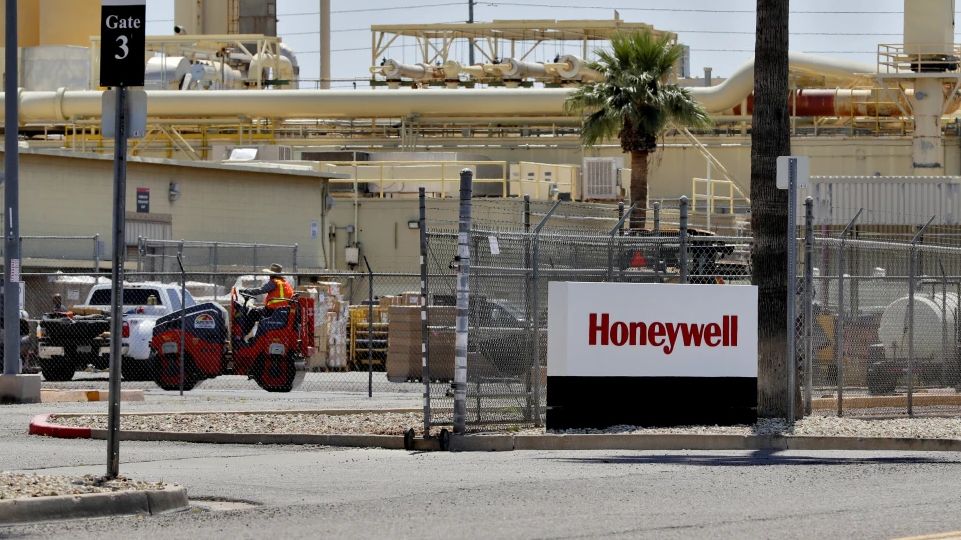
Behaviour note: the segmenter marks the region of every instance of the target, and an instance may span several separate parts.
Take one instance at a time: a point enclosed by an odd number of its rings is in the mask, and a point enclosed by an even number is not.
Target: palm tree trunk
[[[756,25],[754,108],[752,122],[751,185],[751,221],[754,243],[752,254],[752,283],[758,287],[759,354],[758,413],[760,417],[786,417],[789,394],[787,387],[786,342],[787,246],[786,242],[787,212],[787,192],[776,188],[776,157],[790,154],[790,138],[788,100],[788,36],[789,0],[757,0]]]
[[[648,192],[648,167],[649,151],[645,150],[632,150],[630,154],[631,168],[630,197],[630,204],[637,204],[630,218],[630,229],[641,229],[645,226]]]

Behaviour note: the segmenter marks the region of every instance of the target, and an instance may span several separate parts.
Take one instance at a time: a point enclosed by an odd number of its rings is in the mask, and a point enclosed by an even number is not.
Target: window
[[[174,290],[169,290],[171,307],[172,311],[177,311],[181,309],[180,298],[181,293],[179,289]],[[197,304],[196,303],[190,292],[185,290],[185,295],[186,307],[191,307]]]
[[[123,305],[148,305],[148,300],[150,296],[155,296],[157,305],[164,305],[164,299],[158,290],[154,289],[123,289]],[[109,305],[111,302],[111,289],[101,289],[94,292],[90,301],[90,305]]]

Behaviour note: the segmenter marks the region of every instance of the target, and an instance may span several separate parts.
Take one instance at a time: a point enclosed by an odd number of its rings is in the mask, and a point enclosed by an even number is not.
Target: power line
[[[483,1],[476,4],[491,7],[511,6],[522,7],[536,7],[562,9],[610,10],[615,9],[621,11],[662,12],[676,13],[749,14],[755,13],[755,9],[718,9],[696,8],[664,8],[612,6],[595,6],[552,4],[521,2]],[[791,14],[809,14],[832,15],[840,14],[851,15],[864,15],[865,11],[852,11],[792,10]],[[903,14],[903,11],[871,11],[870,14]]]
[[[877,37],[900,36],[903,34],[894,32],[890,33],[876,32],[877,33],[859,32],[789,32],[793,36],[826,36]],[[675,33],[719,35],[747,35],[754,36],[756,32],[750,31],[716,30],[701,30],[670,30]],[[284,32],[283,36],[310,35],[317,35],[320,31],[305,31],[301,32]],[[370,31],[369,27],[363,28],[355,28],[332,30],[332,32],[349,32]],[[460,23],[462,21],[447,21],[449,22],[431,23],[434,24]],[[529,40],[533,41],[534,37]]]
[[[331,11],[331,14],[352,13],[377,12],[385,11],[400,10],[416,9],[437,7],[458,6],[463,6],[462,2],[446,2],[442,3],[425,4],[411,5],[405,5],[389,7],[371,8],[364,8],[344,10],[337,10]],[[297,16],[320,15],[320,11],[312,12],[280,13],[276,16]]]

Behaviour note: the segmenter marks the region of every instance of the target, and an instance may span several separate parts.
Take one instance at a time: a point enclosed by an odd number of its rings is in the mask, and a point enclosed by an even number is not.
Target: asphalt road
[[[245,510],[206,511],[198,507],[190,512],[156,517],[128,517],[0,527],[0,538],[241,538],[406,537],[429,538],[541,538],[608,537],[682,538],[701,537],[742,538],[789,538],[832,537],[890,538],[961,529],[961,455],[947,453],[811,452],[586,452],[420,453],[380,450],[346,450],[312,447],[126,442],[121,444],[122,473],[132,477],[181,483],[200,507],[212,499],[244,501],[255,505]],[[49,439],[24,435],[29,416],[39,412],[105,410],[105,403],[8,406],[0,408],[0,469],[70,474],[103,472],[106,449],[103,441]],[[392,407],[407,403],[407,396],[386,396],[369,401],[348,395],[294,392],[282,398],[209,391],[184,400],[170,395],[151,395],[147,404],[129,404],[127,410],[294,408],[366,405]]]

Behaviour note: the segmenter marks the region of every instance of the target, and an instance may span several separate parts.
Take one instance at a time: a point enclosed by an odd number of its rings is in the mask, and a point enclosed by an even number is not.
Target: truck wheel
[[[157,362],[153,364],[156,368],[154,380],[158,386],[167,391],[180,391],[180,373],[179,356],[174,354],[167,354],[159,357]],[[185,359],[183,389],[185,391],[193,389],[197,381],[193,374],[192,363],[188,355]]]
[[[100,356],[95,356],[91,362],[90,362],[93,367],[98,370],[107,370],[109,367],[109,356],[104,355]]]
[[[882,363],[875,363],[868,366],[867,370],[866,379],[868,390],[871,395],[892,394],[896,388],[897,378],[895,374],[889,367]]]
[[[121,372],[123,380],[130,381],[149,381],[153,379],[153,377],[148,368],[138,361],[124,359],[121,364]]]
[[[42,359],[40,362],[40,367],[43,378],[47,381],[71,381],[75,372],[75,365],[66,358],[62,356],[57,356],[49,359]]]
[[[259,369],[257,371],[255,379],[260,387],[269,392],[291,392],[296,374],[296,369],[295,364],[292,358],[285,356],[268,355],[262,358]]]

